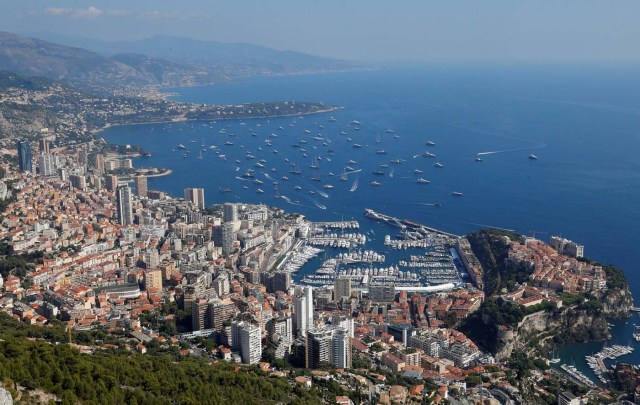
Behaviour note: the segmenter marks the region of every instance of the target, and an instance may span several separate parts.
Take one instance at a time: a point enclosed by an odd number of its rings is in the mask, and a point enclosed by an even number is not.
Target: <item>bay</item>
[[[398,231],[367,220],[361,215],[366,208],[422,223],[459,235],[487,226],[510,229],[544,239],[559,234],[585,245],[585,255],[595,260],[623,268],[635,297],[640,293],[640,279],[635,252],[640,243],[640,97],[640,78],[633,69],[605,67],[574,69],[563,67],[489,67],[463,68],[448,67],[257,78],[231,84],[174,89],[178,101],[219,104],[288,100],[325,102],[345,108],[326,114],[257,120],[153,124],[110,128],[101,134],[110,142],[139,145],[153,156],[136,160],[135,165],[170,168],[172,175],[149,179],[149,187],[181,196],[185,187],[205,187],[207,204],[235,201],[269,204],[306,215],[310,220],[358,219],[373,240],[372,248],[383,252],[382,238]],[[589,354],[603,346],[602,342],[564,348],[561,358],[585,369],[582,352]],[[629,344],[633,323],[639,321],[635,317],[615,322],[612,342]],[[341,182],[338,178],[346,165],[360,171],[348,175],[349,181]],[[261,184],[240,177],[251,168]],[[289,174],[291,162],[301,167],[302,175]],[[620,359],[639,363],[640,351]],[[300,272],[307,273],[322,260],[318,257]],[[176,145],[183,144],[190,152],[186,159]],[[319,159],[320,170],[310,169],[314,157]],[[409,253],[389,252],[393,261]],[[420,156],[427,150],[436,155],[433,159]],[[419,177],[430,180],[431,184],[416,184]],[[317,172],[322,182],[309,180]],[[451,196],[452,191],[464,193],[462,197]],[[358,131],[350,122],[359,120]],[[262,158],[264,168],[255,167]],[[437,145],[426,146],[429,139]],[[384,155],[375,152],[382,147]]]

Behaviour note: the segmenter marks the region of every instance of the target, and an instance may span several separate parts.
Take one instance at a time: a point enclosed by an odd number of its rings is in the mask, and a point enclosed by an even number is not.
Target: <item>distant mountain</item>
[[[181,63],[188,62],[199,64],[229,66],[259,67],[277,72],[336,70],[348,70],[361,67],[357,63],[316,56],[296,51],[281,51],[261,46],[244,43],[226,43],[214,41],[207,41],[171,36],[156,36],[146,39],[131,41],[107,41],[45,33],[37,35],[53,39],[58,42],[85,48],[106,56],[115,55],[121,53],[137,53]]]
[[[84,90],[116,92],[120,94],[135,91],[146,86],[184,86],[219,83],[256,75],[275,75],[348,70],[357,69],[352,63],[290,51],[280,51],[248,44],[234,44],[161,36],[138,41],[124,42],[108,42],[82,39],[74,40],[84,46],[89,46],[92,51],[74,46],[62,45],[40,39],[26,37],[0,31],[0,69],[12,71],[24,76],[41,76],[62,81]],[[73,39],[66,38],[73,44]]]

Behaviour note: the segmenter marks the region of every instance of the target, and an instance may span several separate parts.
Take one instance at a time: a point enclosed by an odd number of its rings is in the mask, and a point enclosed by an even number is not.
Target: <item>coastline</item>
[[[174,119],[158,120],[153,120],[142,122],[121,123],[115,124],[108,123],[99,128],[93,129],[90,132],[91,135],[96,135],[110,128],[115,127],[138,125],[160,124],[167,123],[205,122],[216,121],[232,121],[245,120],[264,119],[268,119],[310,115],[321,114],[343,109],[346,107],[340,106],[332,106],[324,109],[311,112],[296,113],[275,115],[258,116],[252,117],[233,118],[226,117],[211,119],[191,119],[183,117]]]

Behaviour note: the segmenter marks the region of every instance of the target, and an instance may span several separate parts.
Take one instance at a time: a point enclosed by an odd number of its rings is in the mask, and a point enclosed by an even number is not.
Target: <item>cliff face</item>
[[[630,316],[630,311],[633,306],[633,299],[628,287],[623,289],[608,290],[602,297],[603,310],[606,316],[610,318],[624,318]]]
[[[596,314],[585,311],[572,309],[553,313],[542,311],[526,316],[515,328],[503,327],[499,328],[494,353],[496,360],[505,360],[509,358],[514,350],[526,351],[530,343],[537,340],[541,341],[546,338],[552,338],[557,335],[562,341],[583,342],[590,340],[601,340],[610,337],[605,317],[602,313]],[[492,319],[483,318],[483,322],[489,325]]]

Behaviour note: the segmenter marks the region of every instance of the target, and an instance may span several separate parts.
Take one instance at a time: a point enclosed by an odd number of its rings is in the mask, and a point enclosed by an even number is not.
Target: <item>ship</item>
[[[422,184],[426,184],[430,183],[430,181],[421,177],[420,178],[416,180],[416,183]]]
[[[444,165],[438,162],[437,161],[434,165],[434,167],[439,168],[443,168],[444,166]]]
[[[462,192],[454,191],[450,194],[453,196],[457,196],[459,197],[463,196],[463,193]]]
[[[539,158],[536,155],[532,154],[530,154],[528,158],[532,160],[536,160]]]

